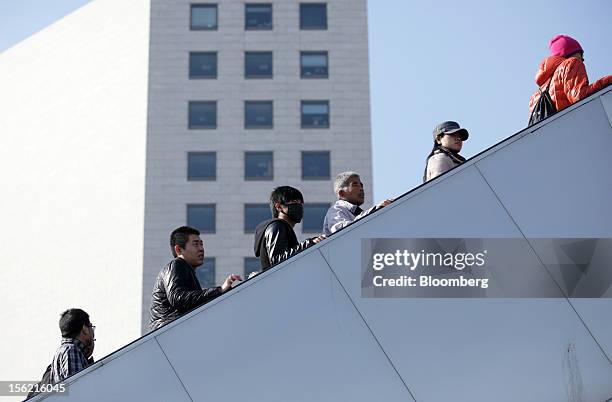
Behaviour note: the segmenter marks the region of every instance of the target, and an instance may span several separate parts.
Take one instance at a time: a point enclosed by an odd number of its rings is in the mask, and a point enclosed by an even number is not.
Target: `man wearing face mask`
[[[302,220],[304,199],[300,191],[290,186],[282,186],[274,189],[270,197],[270,206],[273,218],[260,223],[257,227],[255,233],[254,251],[256,256],[260,258],[262,270],[266,270],[272,265],[277,264],[308,247],[317,243],[324,239],[323,235],[308,239],[300,243],[297,239],[293,227]]]

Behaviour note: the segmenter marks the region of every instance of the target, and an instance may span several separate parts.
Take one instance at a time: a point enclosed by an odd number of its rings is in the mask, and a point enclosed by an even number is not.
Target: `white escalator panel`
[[[93,368],[79,374],[70,381],[68,395],[56,394],[47,399],[60,402],[73,401],[83,401],[98,402],[116,401],[189,402],[190,399],[155,339],[151,338],[146,341],[127,351],[116,356],[111,355],[103,364],[97,363]]]
[[[222,301],[202,310],[158,336],[159,342],[186,388],[194,401],[319,401],[410,401],[411,396],[321,256],[315,252],[292,259],[289,265],[277,268],[243,287]]]

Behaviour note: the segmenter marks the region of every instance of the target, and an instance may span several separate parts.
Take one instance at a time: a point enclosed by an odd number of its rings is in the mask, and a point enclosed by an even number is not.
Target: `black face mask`
[[[287,214],[286,214],[292,222],[296,223],[300,223],[303,217],[304,212],[303,205],[301,204],[288,204],[287,207]]]

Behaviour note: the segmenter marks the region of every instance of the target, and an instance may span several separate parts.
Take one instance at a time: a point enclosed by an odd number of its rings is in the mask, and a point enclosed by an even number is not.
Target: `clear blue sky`
[[[420,184],[425,157],[431,148],[431,132],[434,125],[444,120],[456,120],[470,131],[470,139],[465,143],[463,155],[469,157],[523,128],[528,118],[527,102],[535,87],[534,76],[541,59],[548,54],[548,41],[558,33],[568,34],[579,40],[585,50],[586,65],[591,81],[612,72],[612,47],[611,0],[547,0],[486,1],[482,0],[440,0],[433,2],[402,0],[369,0],[370,67],[375,195],[370,200],[396,196]],[[89,1],[85,0],[0,0],[0,52],[24,39]]]

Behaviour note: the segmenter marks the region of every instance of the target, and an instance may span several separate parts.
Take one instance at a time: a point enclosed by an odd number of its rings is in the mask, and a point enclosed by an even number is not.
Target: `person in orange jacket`
[[[590,85],[584,64],[583,49],[577,40],[565,35],[557,35],[549,43],[551,54],[542,61],[536,74],[535,80],[540,89],[533,94],[529,102],[530,114],[539,100],[541,91],[545,90],[550,80],[552,80],[549,93],[558,112],[559,111],[601,89],[612,84],[612,76],[608,75]]]

